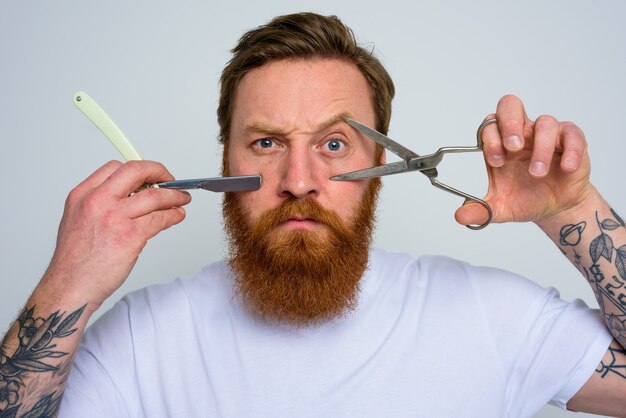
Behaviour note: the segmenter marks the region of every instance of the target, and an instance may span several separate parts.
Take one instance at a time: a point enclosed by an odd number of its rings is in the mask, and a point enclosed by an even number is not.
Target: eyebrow
[[[252,122],[245,125],[244,131],[249,132],[260,133],[268,135],[285,135],[290,133],[277,127],[272,126],[262,122]],[[342,112],[325,121],[318,125],[317,131],[321,131],[330,127],[338,123],[345,121],[345,118],[353,118],[352,114],[348,112]]]

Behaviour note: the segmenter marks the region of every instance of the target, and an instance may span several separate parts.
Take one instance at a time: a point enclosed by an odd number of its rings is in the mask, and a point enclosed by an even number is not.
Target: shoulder
[[[497,328],[505,328],[511,319],[519,324],[524,317],[527,324],[543,311],[554,312],[565,308],[566,303],[561,300],[557,291],[551,288],[545,288],[522,276],[499,268],[475,266],[463,261],[439,255],[426,255],[416,258],[407,254],[390,252],[376,249],[371,253],[369,276],[372,284],[368,284],[368,288],[376,291],[394,288],[406,295],[414,294],[424,299],[423,305],[439,312],[444,308],[479,316]]]
[[[128,328],[130,334],[144,326],[179,326],[197,315],[201,309],[205,313],[213,309],[220,309],[219,304],[227,303],[231,298],[233,291],[228,268],[224,260],[206,266],[193,276],[178,277],[168,283],[156,284],[128,293],[89,327],[87,341],[91,334],[115,335]]]
[[[524,290],[531,293],[542,292],[546,290],[530,280],[512,272],[497,268],[471,265],[467,262],[440,255],[423,255],[418,258],[406,253],[389,251],[378,249],[373,249],[370,256],[369,274],[386,275],[405,275],[410,276],[412,280],[421,280],[437,286],[465,286],[469,285],[477,287],[479,291],[489,292],[495,290],[501,290],[506,287],[516,294]]]
[[[225,261],[220,261],[208,265],[204,267],[193,276],[181,276],[176,278],[170,282],[152,285],[127,294],[121,299],[130,307],[140,307],[143,305],[157,305],[162,309],[172,306],[174,307],[182,302],[188,302],[193,300],[200,294],[204,295],[202,299],[206,301],[205,295],[227,292],[232,289],[228,267]]]
[[[463,269],[468,265],[464,262],[443,256],[431,255],[423,255],[417,258],[407,253],[389,251],[376,248],[371,250],[368,272],[374,274],[395,275],[399,274],[415,276],[416,277],[427,275],[446,275],[451,273],[464,274]]]

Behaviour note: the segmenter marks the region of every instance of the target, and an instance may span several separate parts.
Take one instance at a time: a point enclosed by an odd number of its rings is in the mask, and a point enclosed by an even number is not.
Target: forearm
[[[538,224],[550,237],[563,253],[586,278],[593,290],[608,328],[615,338],[622,346],[626,348],[626,229],[623,221],[594,188],[588,198],[578,207],[558,214]]]
[[[96,307],[85,303],[80,297],[71,294],[48,280],[44,279],[36,289],[19,316],[1,341],[0,372],[0,416],[56,416],[78,345],[89,318]]]
[[[144,184],[173,180],[173,176],[159,163],[144,161],[132,161],[126,164],[113,161],[101,167],[70,192],[66,202],[55,251],[50,266],[20,315],[1,342],[0,371],[0,417],[33,416],[56,416],[65,385],[83,332],[92,313],[126,280],[147,240],[167,228],[182,221],[186,215],[182,207],[191,201],[187,192],[163,189],[147,189],[134,193]]]

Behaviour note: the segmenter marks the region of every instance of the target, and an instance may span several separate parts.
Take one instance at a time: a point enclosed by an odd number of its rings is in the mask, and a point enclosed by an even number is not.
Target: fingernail
[[[536,176],[540,176],[546,173],[546,167],[544,163],[540,161],[539,161],[532,163],[530,167],[531,174],[535,175]]]
[[[517,150],[521,149],[522,145],[522,144],[521,140],[519,136],[514,135],[504,139],[504,144],[507,149],[512,150]]]
[[[499,154],[494,154],[489,157],[489,164],[494,167],[501,167],[504,163],[504,159],[503,155]]]

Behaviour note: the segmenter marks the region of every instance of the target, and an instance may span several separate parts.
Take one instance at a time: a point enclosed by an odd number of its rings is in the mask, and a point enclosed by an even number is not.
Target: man
[[[546,116],[529,121],[519,100],[511,95],[500,100],[495,115],[498,123],[485,129],[483,140],[490,181],[488,197],[496,222],[534,221],[582,271],[598,296],[605,324],[584,306],[564,303],[554,294],[510,273],[472,266],[442,257],[412,258],[369,248],[379,181],[340,182],[328,180],[334,175],[382,163],[386,159],[379,148],[344,122],[346,115],[386,133],[394,84],[374,56],[357,46],[350,31],[335,18],[300,14],[281,17],[243,36],[223,74],[218,116],[224,148],[224,175],[262,174],[262,190],[225,195],[224,214],[230,245],[228,261],[207,266],[197,276],[129,294],[87,332],[80,350],[78,343],[90,315],[126,279],[148,238],[184,219],[183,206],[190,202],[188,193],[159,189],[138,190],[141,185],[172,179],[164,167],[154,162],[107,163],[74,189],[68,197],[53,261],[18,319],[3,341],[0,368],[0,411],[7,416],[48,416],[57,414],[69,371],[73,369],[60,413],[66,416],[474,416],[532,416],[546,401],[575,410],[623,416],[626,410],[625,331],[622,242],[626,241],[624,225],[589,182],[589,163],[583,133],[574,125]],[[481,206],[467,204],[457,211],[456,219],[463,224],[482,223],[486,215]]]

